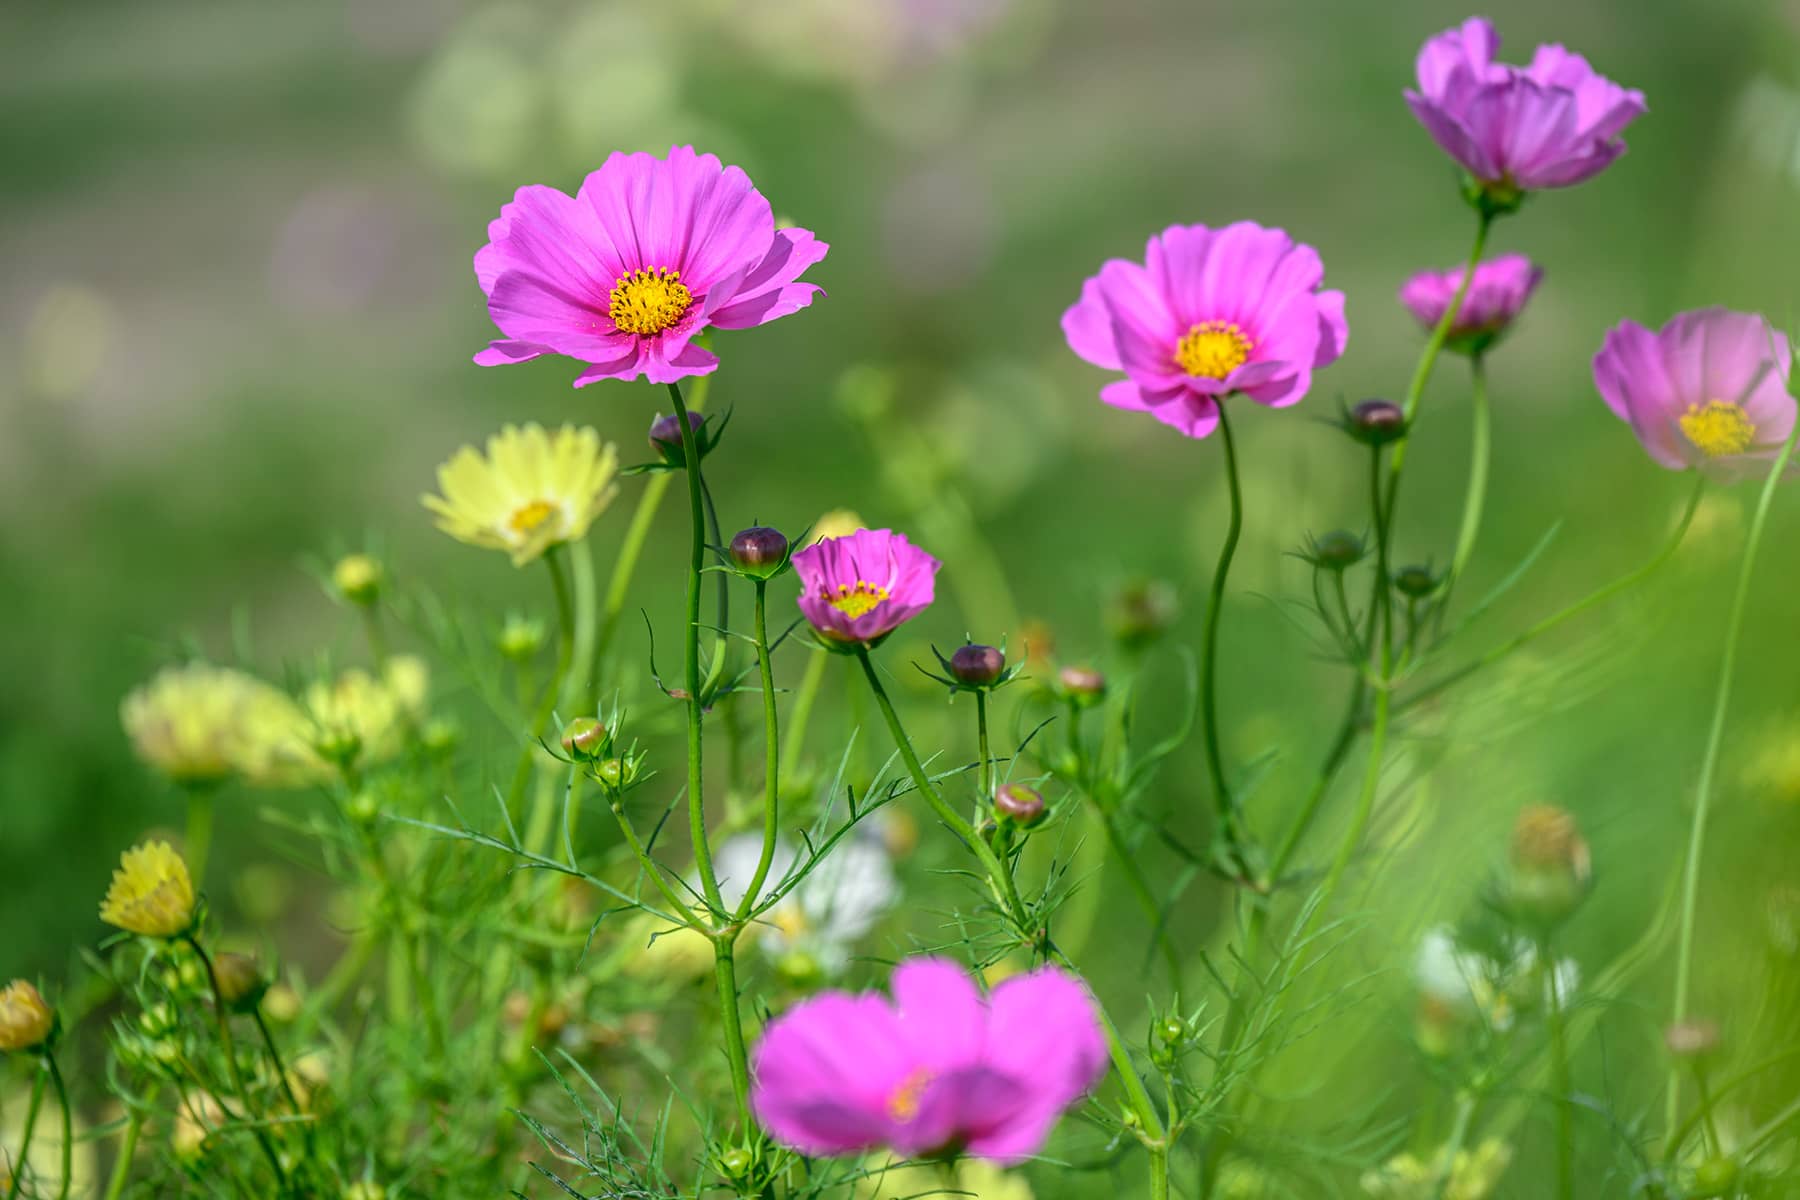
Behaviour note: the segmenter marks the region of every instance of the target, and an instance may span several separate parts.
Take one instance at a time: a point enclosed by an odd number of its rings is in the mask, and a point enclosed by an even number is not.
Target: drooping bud
[[[650,428],[649,441],[652,448],[671,466],[684,466],[686,461],[679,417],[675,414],[658,415]],[[689,412],[687,418],[700,457],[704,458],[710,448],[705,435],[705,418],[702,414]]]
[[[957,649],[949,658],[949,668],[952,675],[959,683],[973,687],[982,687],[993,684],[1005,671],[1006,663],[1004,654],[996,647],[978,644],[965,644]]]
[[[1437,590],[1441,582],[1439,578],[1427,565],[1408,565],[1395,571],[1393,577],[1394,586],[1402,595],[1414,600],[1427,598]]]
[[[258,959],[252,955],[224,952],[215,956],[213,963],[214,976],[218,984],[220,995],[227,1007],[233,1011],[248,1012],[255,1008],[268,988],[270,982],[263,973]]]
[[[1037,790],[1021,784],[1007,783],[996,789],[993,802],[996,813],[1017,825],[1028,828],[1042,820],[1047,809],[1043,796]]]
[[[1538,927],[1553,927],[1570,916],[1585,898],[1592,882],[1591,855],[1572,814],[1553,805],[1528,805],[1519,813],[1512,836],[1507,901],[1515,916]]]
[[[1114,638],[1127,649],[1142,649],[1164,634],[1175,620],[1177,609],[1176,595],[1173,586],[1162,580],[1138,580],[1126,584],[1114,594],[1108,608],[1107,623]]]
[[[1087,667],[1067,666],[1059,671],[1058,679],[1061,690],[1066,697],[1084,707],[1097,703],[1104,696],[1106,688],[1106,677],[1099,671]]]
[[[608,741],[608,730],[596,717],[576,717],[565,726],[561,736],[561,746],[570,757],[579,761],[591,761],[603,753]]]
[[[1363,539],[1345,530],[1332,530],[1313,541],[1306,556],[1316,566],[1333,571],[1342,571],[1354,565],[1366,556],[1367,548]]]
[[[1717,1022],[1709,1019],[1692,1018],[1670,1025],[1664,1032],[1665,1046],[1673,1057],[1684,1060],[1701,1060],[1711,1055],[1720,1045],[1720,1029]]]
[[[374,604],[379,596],[383,578],[382,568],[378,561],[366,554],[352,554],[339,559],[334,566],[332,574],[333,586],[342,597],[351,603],[366,607]]]
[[[767,579],[779,574],[787,565],[790,547],[788,538],[778,530],[764,526],[756,526],[740,531],[731,540],[729,550],[733,562],[745,574],[754,578]]]
[[[1384,399],[1369,399],[1356,404],[1346,415],[1344,427],[1357,440],[1371,446],[1387,445],[1405,436],[1407,423],[1404,411],[1400,406]]]
[[[0,991],[0,1054],[36,1048],[50,1039],[55,1027],[54,1014],[34,985],[24,979],[16,979]]]

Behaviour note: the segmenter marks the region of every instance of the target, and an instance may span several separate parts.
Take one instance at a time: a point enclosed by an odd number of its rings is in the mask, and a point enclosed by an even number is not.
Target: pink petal
[[[1110,370],[1123,370],[1114,336],[1110,311],[1102,295],[1098,276],[1084,280],[1080,299],[1064,313],[1061,324],[1068,344],[1077,355],[1089,363]]]
[[[829,247],[805,229],[788,229],[777,232],[768,254],[746,276],[721,307],[710,314],[709,323],[719,328],[738,329],[759,325],[805,308],[822,290],[815,284],[795,282],[801,273],[824,258]]]

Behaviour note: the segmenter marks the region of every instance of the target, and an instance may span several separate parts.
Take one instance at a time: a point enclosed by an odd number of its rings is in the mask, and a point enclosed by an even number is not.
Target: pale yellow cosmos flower
[[[125,851],[99,912],[102,920],[123,930],[145,936],[171,938],[186,933],[193,925],[196,897],[186,863],[167,842],[148,842]]]
[[[487,441],[485,455],[469,445],[460,449],[436,472],[441,495],[423,495],[422,503],[436,516],[439,529],[468,544],[508,552],[515,566],[524,566],[555,546],[581,538],[617,493],[618,454],[614,445],[602,442],[595,430],[564,425],[552,434],[534,423],[520,427],[508,425]]]

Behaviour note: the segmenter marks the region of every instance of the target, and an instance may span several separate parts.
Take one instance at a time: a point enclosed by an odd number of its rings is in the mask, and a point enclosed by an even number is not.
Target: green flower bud
[[[333,566],[332,577],[333,586],[342,597],[353,604],[366,607],[371,606],[378,600],[383,580],[383,571],[378,561],[365,554],[352,554],[341,559]]]

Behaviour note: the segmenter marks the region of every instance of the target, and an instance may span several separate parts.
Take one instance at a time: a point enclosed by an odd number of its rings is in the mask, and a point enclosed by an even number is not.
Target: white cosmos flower
[[[839,974],[849,963],[853,944],[868,934],[896,902],[899,890],[889,854],[877,838],[852,835],[840,840],[781,901],[763,915],[762,945],[776,957],[791,950],[808,952],[827,974]],[[713,866],[727,907],[740,903],[753,876],[763,847],[760,832],[731,837],[715,850]],[[785,839],[777,840],[764,891],[765,895],[790,874],[800,859],[795,847]]]

